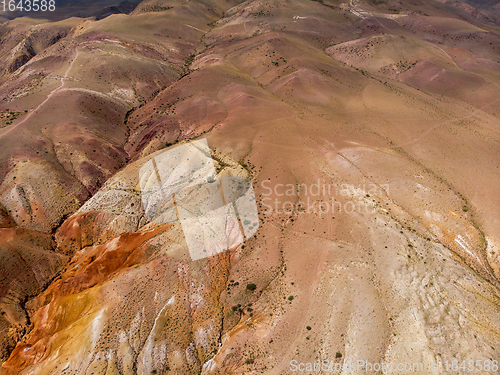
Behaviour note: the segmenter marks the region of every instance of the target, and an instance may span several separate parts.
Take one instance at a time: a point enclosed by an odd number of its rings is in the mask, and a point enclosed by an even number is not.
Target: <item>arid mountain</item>
[[[2,374],[289,374],[292,360],[304,364],[328,360],[331,365],[361,361],[414,365],[418,374],[471,373],[452,369],[452,361],[472,361],[475,373],[498,373],[492,361],[500,359],[500,9],[495,1],[266,0],[146,0],[137,4],[72,2],[60,7],[53,19],[8,15],[0,26],[0,253],[1,257],[0,318]],[[155,223],[146,215],[139,173],[146,163],[181,144],[206,137],[219,176],[241,176],[252,180],[259,211],[259,232],[242,244],[214,256],[192,261],[181,223]],[[83,5],[90,13],[75,14],[72,9]],[[436,372],[427,366],[440,362]],[[372,373],[362,368],[352,373]]]
[[[58,21],[74,17],[85,18],[102,19],[112,14],[128,14],[135,9],[140,0],[104,0],[97,2],[89,0],[56,0],[54,9],[50,11],[39,11],[35,12],[26,10],[31,8],[29,4],[32,4],[34,9],[36,3],[26,3],[22,11],[18,6],[22,5],[18,2],[15,2],[10,6],[16,9],[11,12],[4,12],[0,17],[3,20],[11,20],[22,17],[26,17],[44,20]],[[8,9],[10,2],[6,1],[6,9]],[[41,1],[37,3],[40,7]]]

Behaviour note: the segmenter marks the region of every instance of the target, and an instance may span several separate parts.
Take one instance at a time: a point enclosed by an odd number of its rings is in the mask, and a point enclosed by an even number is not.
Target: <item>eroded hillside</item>
[[[1,374],[211,374],[290,374],[290,362],[355,361],[425,364],[455,360],[492,360],[500,358],[500,170],[500,97],[500,32],[498,6],[487,2],[397,1],[216,1],[143,1],[129,14],[115,14],[99,20],[75,17],[55,22],[17,18],[2,24],[0,107],[0,248],[2,272],[0,334],[3,338]],[[250,178],[258,199],[259,232],[245,243],[210,258],[191,261],[180,223],[152,223],[144,212],[138,170],[153,157],[193,139],[206,138],[219,174]],[[436,373],[450,373],[442,365]]]

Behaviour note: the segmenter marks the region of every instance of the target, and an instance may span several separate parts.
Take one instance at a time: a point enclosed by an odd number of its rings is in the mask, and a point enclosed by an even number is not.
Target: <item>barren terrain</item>
[[[423,363],[419,374],[471,373],[464,369],[428,371],[431,362],[500,361],[500,7],[494,1],[226,0],[146,0],[99,13],[93,8],[69,4],[66,18],[62,10],[52,19],[8,16],[0,26],[0,302],[1,374],[290,374],[290,363],[320,362]],[[219,175],[243,176],[252,180],[259,211],[259,231],[244,243],[211,257],[192,262],[180,223],[156,223],[147,218],[141,198],[139,169],[152,158],[187,141],[206,138]],[[355,374],[383,372],[359,370]],[[499,373],[482,369],[474,373]]]

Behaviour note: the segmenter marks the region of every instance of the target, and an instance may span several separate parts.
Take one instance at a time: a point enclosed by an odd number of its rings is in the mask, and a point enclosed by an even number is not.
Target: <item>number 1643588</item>
[[[45,11],[55,11],[55,0],[48,0],[50,1],[44,0],[13,0],[9,1],[3,0],[1,3],[1,9],[4,11],[23,11],[28,12],[32,11],[36,12],[40,11],[44,12]]]

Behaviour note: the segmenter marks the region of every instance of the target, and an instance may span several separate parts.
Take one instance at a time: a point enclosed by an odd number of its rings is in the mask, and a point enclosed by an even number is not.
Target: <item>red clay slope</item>
[[[5,346],[2,374],[95,374],[290,373],[290,362],[350,361],[427,363],[495,359],[500,355],[500,218],[499,99],[500,31],[494,20],[474,16],[462,7],[437,2],[289,1],[258,0],[234,3],[218,1],[141,3],[131,15],[114,15],[100,21],[82,20],[63,38],[5,77],[1,89],[6,124],[0,131],[2,221],[12,250],[25,233],[42,238],[39,259],[49,259],[20,283],[11,275],[1,298],[18,297],[4,316],[4,333],[12,342]],[[191,262],[180,223],[160,225],[148,221],[141,203],[139,170],[150,158],[186,140],[206,137],[220,174],[244,175],[252,180],[258,203],[260,223],[258,234],[236,248],[207,259]],[[331,187],[315,194],[314,185]],[[38,274],[57,277],[49,283]],[[309,188],[297,192],[297,184]],[[305,212],[297,204],[309,204]]]

